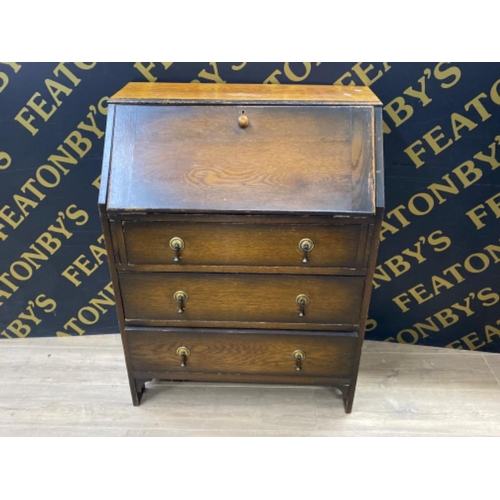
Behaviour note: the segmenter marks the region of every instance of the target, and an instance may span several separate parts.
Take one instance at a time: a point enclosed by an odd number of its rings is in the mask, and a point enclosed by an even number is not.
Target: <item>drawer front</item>
[[[285,375],[294,377],[313,376],[346,378],[350,376],[359,339],[355,333],[327,333],[316,334],[309,332],[300,335],[289,332],[268,334],[267,332],[248,333],[202,332],[164,332],[160,330],[135,330],[126,332],[129,354],[132,370],[136,372],[163,372],[178,373],[177,377],[191,373],[216,374],[232,374]],[[301,360],[296,359],[300,354]],[[186,355],[183,359],[181,353]]]
[[[351,269],[362,268],[366,226],[359,224],[326,225],[298,224],[191,223],[187,222],[127,222],[122,222],[126,255],[126,263],[131,266],[150,265],[174,265],[178,267],[193,265],[221,266],[271,266],[282,267],[291,266],[306,269],[321,267]],[[174,245],[177,241],[180,247],[177,253]]]
[[[126,321],[130,324],[152,324],[190,326],[204,326],[211,323],[215,326],[230,326],[245,323],[264,328],[276,328],[277,324],[293,328],[316,328],[331,329],[332,324],[342,329],[355,329],[359,322],[359,316],[364,283],[364,278],[355,277],[277,275],[198,274],[186,273],[120,273],[120,281]],[[180,303],[175,297],[176,292],[183,292],[188,298]],[[299,296],[305,296],[302,316]]]

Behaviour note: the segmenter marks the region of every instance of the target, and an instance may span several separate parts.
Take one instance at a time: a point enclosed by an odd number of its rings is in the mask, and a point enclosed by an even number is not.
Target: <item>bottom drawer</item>
[[[204,374],[208,380],[217,380],[216,375],[229,375],[270,376],[287,377],[351,378],[354,359],[359,340],[357,332],[306,332],[298,335],[297,331],[244,330],[180,329],[126,328],[126,341],[132,372],[143,375],[148,373],[155,378],[190,379],[202,380]]]

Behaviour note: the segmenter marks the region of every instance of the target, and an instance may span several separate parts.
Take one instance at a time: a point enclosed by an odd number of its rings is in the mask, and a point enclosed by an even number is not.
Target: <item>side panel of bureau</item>
[[[132,370],[144,377],[147,373],[156,374],[155,378],[162,377],[187,380],[198,373],[227,379],[231,375],[249,375],[291,377],[291,381],[308,377],[347,378],[351,375],[356,348],[359,340],[356,333],[311,332],[307,334],[288,331],[230,330],[223,331],[194,329],[154,329],[126,328],[126,334]],[[177,350],[182,347],[187,348],[189,352],[183,367]],[[296,360],[292,354],[296,351],[301,351],[305,355],[298,371]]]
[[[285,328],[355,330],[358,324],[365,279],[360,277],[272,275],[261,275],[170,273],[119,273],[126,324],[165,326],[228,326],[266,328],[276,328],[279,324]],[[187,299],[183,304],[181,314],[175,296],[176,292],[185,292]],[[297,297],[305,295],[308,301],[301,316]]]

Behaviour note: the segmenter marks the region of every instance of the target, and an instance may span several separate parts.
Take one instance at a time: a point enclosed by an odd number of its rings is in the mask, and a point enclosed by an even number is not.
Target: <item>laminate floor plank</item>
[[[392,353],[401,351],[405,351],[413,346],[399,344],[392,342],[385,342],[365,340],[363,344],[363,353]],[[456,353],[456,351],[452,349],[441,348],[432,346],[424,346],[420,345],[415,349],[411,350],[414,355],[426,355],[430,353],[448,355],[452,355]],[[463,355],[469,354],[476,355],[478,354],[468,351],[461,351],[462,356]]]
[[[308,387],[294,391],[274,389],[252,386],[243,389],[239,387],[191,387],[187,384],[175,386],[162,387],[160,392],[145,398],[141,406],[137,408],[132,407],[128,395],[120,403],[90,400],[84,401],[69,401],[48,403],[38,420],[38,425],[83,426],[141,428],[145,427],[177,430],[194,428],[240,430],[247,428],[266,430],[293,430],[300,429],[315,430],[317,426],[313,392]]]
[[[89,347],[81,348],[44,346],[40,345],[30,346],[31,339],[26,339],[27,346],[23,349],[17,345],[20,341],[4,341],[8,344],[16,343],[15,347],[8,345],[4,348],[2,340],[0,346],[0,381],[4,384],[18,385],[47,384],[56,384],[70,382],[76,385],[83,384],[128,384],[123,352],[122,348],[113,348]],[[86,340],[91,344],[93,339],[90,337]],[[67,339],[61,339],[64,343]]]
[[[488,353],[489,354],[484,354],[483,357],[484,358],[486,363],[495,377],[500,386],[500,355],[496,354]]]
[[[413,354],[409,348],[398,352],[386,353],[363,353],[360,364],[359,383],[367,387],[380,386],[379,387],[409,390],[447,390],[456,389],[462,392],[490,387],[496,390],[498,386],[498,382],[484,359],[479,353],[475,355],[465,354],[437,354],[430,352],[426,355]],[[420,349],[414,345],[415,350]]]
[[[141,407],[132,407],[120,336],[111,334],[77,337],[0,340],[0,436],[267,436],[500,436],[500,355],[366,341],[364,345],[353,413],[345,415],[339,390],[322,387],[267,385],[149,382]]]
[[[24,425],[16,425],[14,430],[12,426],[4,425],[0,425],[0,437],[8,437],[12,436],[23,437],[127,437],[128,433],[127,429],[119,428],[111,428],[79,427],[42,426],[44,427]]]

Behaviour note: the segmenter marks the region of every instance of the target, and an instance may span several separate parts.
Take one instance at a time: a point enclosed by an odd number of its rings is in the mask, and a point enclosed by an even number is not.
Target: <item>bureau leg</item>
[[[349,386],[345,386],[345,390],[342,391],[343,395],[345,410],[346,413],[349,414],[353,411],[352,410],[354,398],[356,386],[356,380],[353,380]]]
[[[349,386],[350,387],[349,385],[345,385],[337,388],[341,391],[345,409],[346,413],[350,413],[350,410],[348,410]],[[351,402],[351,406],[352,408],[352,404]]]
[[[139,406],[142,398],[142,396],[146,389],[144,384],[151,379],[137,379],[131,378],[131,393],[134,406]]]

